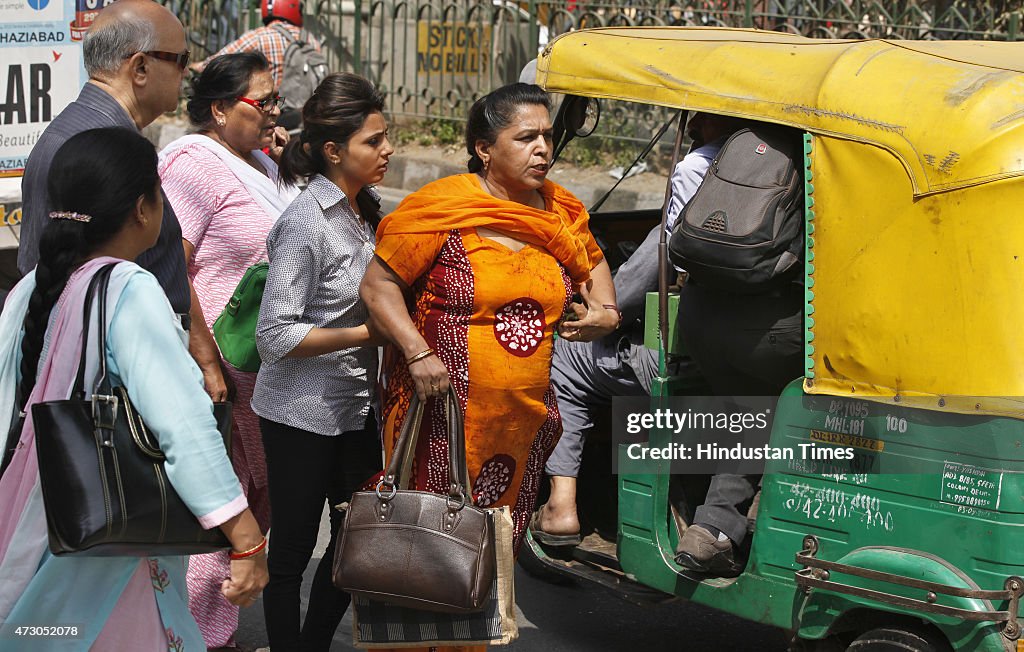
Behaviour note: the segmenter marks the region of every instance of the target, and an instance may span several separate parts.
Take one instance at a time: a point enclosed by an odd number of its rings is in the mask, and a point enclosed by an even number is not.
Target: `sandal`
[[[539,519],[540,509],[532,515],[529,526],[529,530],[532,537],[537,543],[543,546],[560,547],[571,547],[580,545],[583,542],[580,533],[570,534],[554,534],[546,532],[539,527]]]

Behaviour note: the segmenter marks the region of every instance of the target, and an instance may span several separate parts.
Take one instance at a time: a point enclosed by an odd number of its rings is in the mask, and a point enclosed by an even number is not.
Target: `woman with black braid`
[[[204,649],[203,639],[187,608],[184,557],[54,557],[48,552],[46,519],[40,492],[31,406],[38,402],[69,398],[81,353],[84,300],[90,280],[99,269],[114,262],[108,289],[106,363],[114,385],[125,387],[148,426],[154,431],[167,458],[165,466],[170,483],[205,528],[221,527],[236,551],[262,550],[266,544],[224,450],[200,372],[187,351],[185,335],[155,277],[131,261],[155,243],[160,231],[162,205],[155,148],[140,135],[125,128],[87,130],[69,139],[55,155],[47,185],[54,210],[41,237],[39,265],[12,290],[0,318],[0,424],[13,423],[20,411],[29,414],[20,433],[0,431],[0,444],[9,436],[20,438],[0,483],[0,638],[20,649],[46,649],[52,642],[29,641],[13,634],[17,627],[33,623],[76,624],[80,630],[69,649],[155,650]],[[233,562],[223,586],[224,595],[235,604],[252,605],[267,581],[266,557],[258,552]],[[87,369],[96,369],[98,351],[88,350]]]

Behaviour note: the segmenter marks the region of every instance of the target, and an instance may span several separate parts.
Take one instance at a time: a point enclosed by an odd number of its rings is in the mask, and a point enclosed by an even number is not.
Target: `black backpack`
[[[804,192],[802,138],[797,130],[771,125],[757,125],[737,131],[729,137],[712,163],[699,188],[678,217],[669,242],[669,257],[674,264],[686,270],[696,283],[736,293],[753,294],[794,279],[800,273],[804,246]]]
[[[285,26],[275,22],[272,27],[288,39],[289,43],[284,53],[281,82],[278,92],[285,100],[285,110],[301,111],[303,106],[329,72],[326,59],[310,42],[305,31],[301,32],[301,37],[297,39]]]

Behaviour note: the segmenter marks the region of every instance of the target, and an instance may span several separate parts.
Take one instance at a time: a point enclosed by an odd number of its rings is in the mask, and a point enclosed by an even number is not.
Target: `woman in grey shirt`
[[[257,344],[262,360],[251,405],[259,417],[267,461],[273,540],[268,561],[270,581],[264,592],[264,611],[270,645],[275,651],[326,650],[349,603],[349,595],[334,589],[330,577],[335,541],[341,520],[336,510],[331,510],[331,541],[315,575],[305,620],[300,628],[300,587],[303,573],[313,553],[325,499],[332,506],[344,501],[382,468],[382,454],[375,416],[378,359],[376,344],[365,324],[369,316],[357,290],[375,250],[374,230],[379,219],[379,198],[370,185],[381,181],[393,150],[388,140],[381,95],[366,79],[349,73],[328,75],[304,106],[302,136],[289,142],[280,162],[280,176],[287,183],[308,177],[308,187],[279,218],[266,239],[270,265],[257,328]]]

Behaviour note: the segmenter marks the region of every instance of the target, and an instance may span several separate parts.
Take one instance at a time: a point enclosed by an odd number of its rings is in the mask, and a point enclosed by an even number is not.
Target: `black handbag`
[[[457,613],[480,611],[488,605],[496,572],[495,527],[492,511],[473,506],[468,490],[464,431],[460,406],[453,390],[448,391],[445,404],[448,420],[450,492],[446,495],[404,489],[422,420],[423,406],[416,395],[412,397],[409,411],[384,476],[374,491],[357,492],[352,496],[335,550],[332,573],[335,586],[356,596],[422,610]]]
[[[112,264],[95,273],[85,300],[81,360],[70,399],[42,402],[32,406],[40,482],[48,526],[49,550],[55,555],[77,554],[85,556],[142,556],[183,555],[212,552],[231,546],[219,528],[203,529],[169,482],[159,444],[135,410],[124,387],[113,387],[106,371],[106,296]],[[98,377],[89,399],[84,392],[84,379],[90,331],[91,303],[98,301],[98,323],[95,338],[99,360]],[[230,442],[230,403],[214,408],[222,438]]]

